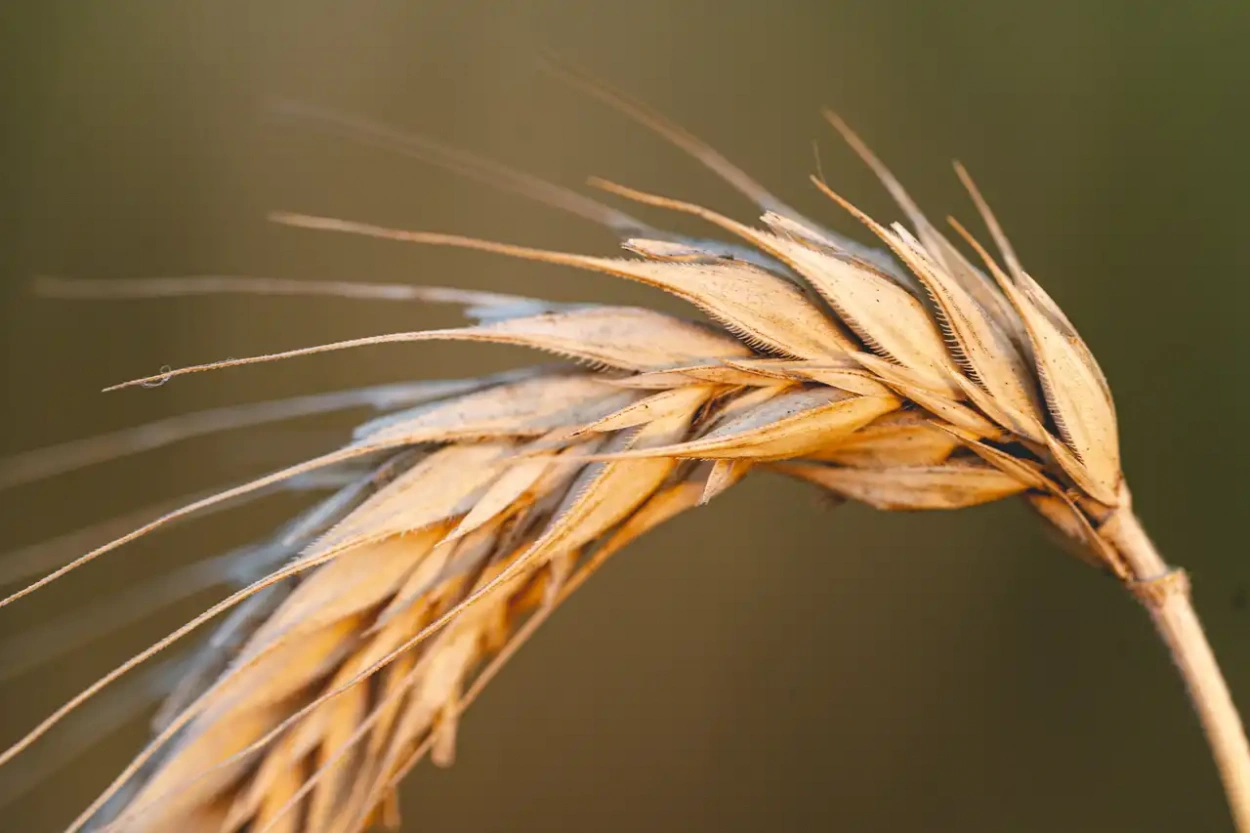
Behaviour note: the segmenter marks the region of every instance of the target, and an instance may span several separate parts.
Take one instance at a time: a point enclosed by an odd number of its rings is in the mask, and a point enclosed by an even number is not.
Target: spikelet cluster
[[[1108,384],[1068,318],[1025,270],[962,170],[1004,261],[1001,266],[965,233],[978,264],[926,219],[885,168],[835,116],[830,120],[882,178],[910,224],[879,225],[817,179],[815,185],[864,224],[881,249],[847,241],[785,206],[697,140],[634,103],[613,96],[612,102],[664,133],[756,200],[763,215],[748,225],[694,205],[599,182],[617,196],[700,217],[732,241],[697,240],[663,232],[601,203],[427,140],[290,106],[287,114],[515,189],[618,230],[625,256],[581,255],[292,214],[274,215],[278,223],[424,244],[464,247],[618,276],[672,293],[703,313],[698,321],[636,307],[558,304],[486,293],[391,287],[392,296],[462,303],[475,323],[459,328],[396,334],[169,371],[131,384],[163,382],[186,373],[385,342],[464,340],[523,345],[573,360],[480,379],[407,386],[382,396],[389,413],[361,427],[338,451],[176,510],[80,559],[91,558],[185,514],[317,472],[342,472],[344,486],[262,546],[249,583],[197,620],[103,679],[3,756],[11,758],[82,701],[214,615],[226,616],[182,672],[154,723],[153,741],[70,829],[223,833],[355,833],[375,823],[399,825],[395,786],[417,761],[452,762],[460,714],[495,671],[564,598],[622,546],[665,519],[710,500],[755,470],[769,469],[810,482],[836,496],[890,510],[958,509],[1020,494],[1099,566],[1122,574],[1118,554],[1097,533],[1098,524],[1127,499],[1120,466],[1115,412]],[[115,294],[324,291],[293,282],[221,281],[113,285]],[[44,288],[62,294],[99,291],[64,284]]]

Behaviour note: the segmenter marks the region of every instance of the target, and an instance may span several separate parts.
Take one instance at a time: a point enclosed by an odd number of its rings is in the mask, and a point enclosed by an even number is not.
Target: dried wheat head
[[[95,557],[185,515],[283,484],[337,487],[330,497],[247,553],[237,592],[86,689],[1,756],[5,763],[114,680],[219,614],[226,618],[183,668],[154,724],[153,740],[68,830],[353,833],[376,823],[398,826],[395,785],[420,758],[451,763],[460,713],[540,622],[615,551],[656,524],[714,497],[758,468],[783,472],[845,498],[892,510],[956,509],[1020,494],[1099,566],[1126,579],[1134,573],[1104,531],[1127,505],[1112,397],[1103,373],[1068,319],[1021,264],[967,175],[959,168],[1004,262],[1001,266],[957,224],[980,266],[926,219],[885,167],[836,116],[828,118],[882,179],[911,225],[880,225],[815,178],[815,186],[863,223],[884,251],[845,240],[790,209],[698,140],[634,102],[577,81],[666,135],[756,201],[764,214],[749,225],[695,205],[598,182],[618,197],[701,217],[733,241],[697,240],[658,230],[614,208],[436,142],[288,104],[286,115],[439,164],[607,225],[622,235],[626,256],[574,254],[288,213],[272,215],[279,224],[477,250],[619,276],[670,292],[702,311],[705,323],[641,308],[563,304],[459,290],[233,279],[43,283],[45,293],[88,297],[251,292],[410,298],[462,304],[475,323],[454,329],[393,334],[172,370],[126,385],[155,385],[188,373],[387,342],[462,340],[526,345],[573,361],[465,381],[406,384],[199,414],[142,434],[125,433],[7,462],[0,471],[6,485],[197,433],[363,404],[387,411],[335,452],[173,509],[8,597],[6,604]]]

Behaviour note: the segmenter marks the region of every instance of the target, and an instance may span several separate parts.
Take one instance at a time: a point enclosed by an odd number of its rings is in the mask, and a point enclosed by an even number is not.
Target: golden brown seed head
[[[291,560],[236,596],[237,607],[159,717],[155,740],[71,829],[93,816],[109,830],[301,831],[354,833],[373,820],[394,821],[394,785],[427,752],[440,765],[452,762],[459,714],[535,626],[620,547],[662,521],[717,495],[764,467],[805,480],[840,497],[891,510],[955,509],[1021,494],[1103,568],[1120,571],[1116,555],[1093,530],[1124,498],[1114,406],[1103,374],[1070,322],[1022,267],[995,220],[961,169],[1006,264],[1002,268],[958,225],[988,269],[988,276],[930,224],[890,173],[836,117],[830,117],[897,199],[912,227],[878,224],[819,181],[821,190],[864,223],[896,260],[865,251],[791,211],[686,133],[680,143],[766,207],[759,228],[700,207],[599,182],[616,195],[701,217],[755,251],[748,259],[727,255],[725,246],[686,238],[627,239],[628,258],[581,255],[285,213],[272,216],[277,223],[425,244],[463,247],[613,275],[661,289],[690,303],[712,321],[704,324],[641,308],[554,305],[522,298],[425,290],[433,300],[467,301],[483,321],[473,326],[378,337],[172,371],[133,384],[166,380],[186,373],[377,343],[466,339],[524,345],[582,362],[466,386],[367,424],[343,450],[234,491],[235,495],[321,466],[366,464],[362,477],[278,540],[277,551]],[[626,217],[549,187],[542,199],[593,216]],[[648,113],[657,130],[675,130]]]

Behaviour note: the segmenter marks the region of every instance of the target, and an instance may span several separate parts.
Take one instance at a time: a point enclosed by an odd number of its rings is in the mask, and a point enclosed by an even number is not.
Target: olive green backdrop
[[[266,100],[285,95],[421,130],[576,187],[590,172],[751,217],[752,207],[674,148],[536,70],[536,56],[551,48],[675,117],[801,209],[849,232],[855,226],[807,185],[817,138],[825,174],[838,189],[881,217],[899,216],[874,180],[818,119],[819,106],[833,105],[870,141],[933,216],[975,218],[948,165],[957,156],[976,174],[1028,265],[1080,327],[1114,384],[1127,468],[1140,511],[1165,554],[1191,569],[1198,605],[1242,707],[1250,709],[1250,617],[1246,597],[1247,346],[1250,14],[1245,2],[912,0],[769,2],[694,0],[332,3],[26,2],[0,10],[4,90],[0,180],[4,203],[0,272],[3,454],[205,407],[398,379],[474,374],[531,359],[507,348],[436,344],[377,348],[187,379],[159,389],[99,395],[102,385],[174,365],[454,321],[449,311],[394,304],[300,299],[220,299],[71,304],[29,298],[24,285],[37,272],[86,277],[224,273],[455,284],[558,298],[677,305],[644,288],[581,272],[267,226],[263,213],[279,207],[591,252],[613,252],[614,240],[597,227],[435,170],[265,118]],[[761,476],[639,541],[566,605],[466,717],[455,768],[420,767],[402,796],[409,829],[435,831],[1192,831],[1230,831],[1214,769],[1177,680],[1144,615],[1111,583],[1057,550],[1016,502],[959,513],[892,516],[853,506],[830,511],[806,488]],[[2,494],[0,548],[24,545],[161,499],[240,479],[330,447],[360,413],[211,437]],[[263,534],[299,505],[280,496],[117,552],[77,578],[0,613],[4,638],[122,590],[133,581]],[[88,680],[215,598],[210,592],[0,688],[0,740],[12,740]],[[133,721],[0,813],[3,830],[53,831],[85,803],[145,737]],[[0,773],[0,785],[51,761],[62,733]]]

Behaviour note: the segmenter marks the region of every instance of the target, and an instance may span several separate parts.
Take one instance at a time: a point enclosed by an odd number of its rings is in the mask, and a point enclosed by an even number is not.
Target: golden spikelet
[[[628,256],[581,255],[290,213],[273,214],[279,224],[430,245],[461,247],[614,275],[664,290],[690,303],[711,321],[705,324],[642,308],[568,305],[462,290],[213,278],[109,283],[43,282],[45,294],[85,297],[243,292],[413,298],[464,305],[477,323],[459,328],[391,334],[161,372],[117,387],[160,384],[189,373],[390,342],[465,340],[527,345],[574,361],[475,380],[399,385],[195,415],[174,423],[28,455],[0,466],[0,483],[9,485],[192,434],[368,403],[387,411],[338,451],[172,510],[13,594],[5,605],[109,550],[174,520],[273,487],[325,475],[339,490],[251,553],[242,589],[89,687],[0,756],[7,763],[104,686],[217,615],[227,616],[184,670],[158,716],[152,741],[67,830],[353,833],[376,823],[397,827],[396,784],[423,757],[450,764],[461,712],[536,627],[614,552],[658,523],[716,496],[759,467],[801,478],[836,496],[891,510],[956,509],[1020,494],[1096,564],[1135,587],[1165,631],[1178,603],[1188,610],[1182,574],[1166,571],[1134,521],[1121,469],[1115,409],[1102,371],[1068,319],[1022,266],[966,173],[959,169],[1005,262],[1002,267],[956,224],[983,264],[980,268],[925,218],[881,162],[831,113],[828,118],[880,177],[912,224],[882,226],[816,179],[816,186],[865,225],[889,254],[843,239],[790,209],[697,139],[629,100],[575,77],[579,84],[669,137],[760,204],[759,225],[743,224],[699,206],[598,182],[615,195],[701,218],[736,239],[731,243],[670,235],[596,201],[426,139],[293,105],[282,107],[288,117],[413,155],[607,225],[620,233]],[[1236,813],[1244,813],[1246,796],[1224,768]]]

